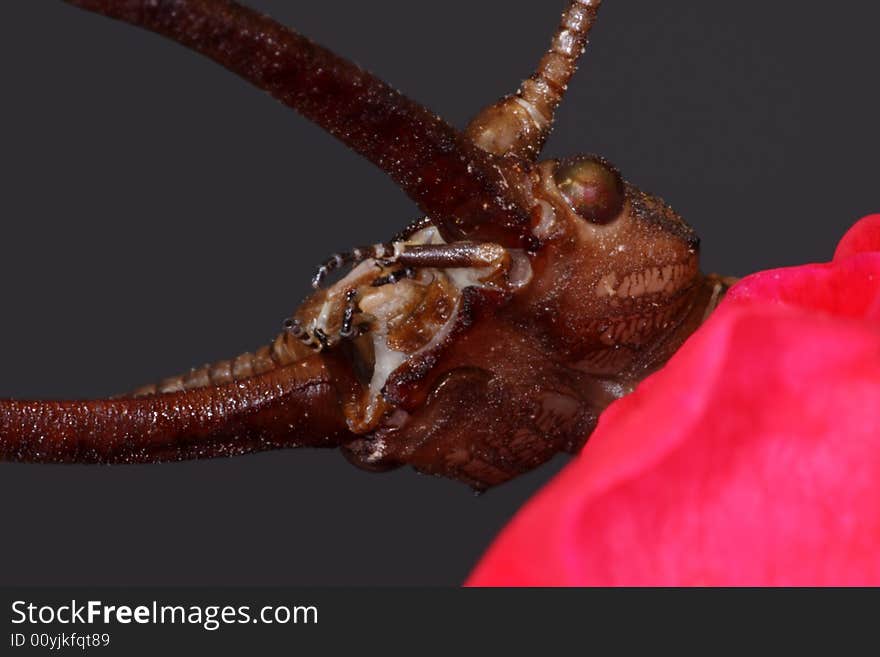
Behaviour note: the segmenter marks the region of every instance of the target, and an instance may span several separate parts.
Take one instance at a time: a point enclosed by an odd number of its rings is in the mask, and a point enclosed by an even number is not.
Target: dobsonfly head
[[[470,272],[471,281],[505,288],[510,295],[503,303],[516,315],[564,358],[579,358],[599,345],[618,349],[639,348],[680,323],[701,281],[697,235],[666,203],[626,182],[615,167],[601,156],[589,155],[557,160],[537,161],[595,19],[602,0],[572,0],[564,14],[550,48],[531,77],[515,93],[480,111],[465,128],[461,159],[468,173],[476,176],[481,193],[471,197],[454,187],[460,197],[451,213],[432,212],[394,242],[334,255],[319,267],[316,282],[320,283],[328,272],[345,265],[370,261],[399,268],[382,270],[383,280],[400,276],[401,268],[424,273],[425,265],[445,271]],[[431,257],[417,258],[414,249],[425,249],[425,240],[438,247]],[[348,281],[326,293],[337,300]],[[407,172],[410,178],[420,173],[417,167]],[[495,256],[476,253],[495,249]],[[332,315],[340,315],[339,302]]]
[[[285,323],[275,340],[252,353],[200,367],[113,399],[68,402],[0,400],[0,457],[23,462],[146,462],[228,455],[286,447],[339,447],[353,463],[375,471],[407,464],[422,472],[454,478],[481,490],[530,470],[562,451],[576,451],[592,432],[602,411],[670,357],[716,305],[728,282],[699,273],[697,236],[664,202],[629,185],[612,165],[597,155],[538,161],[602,0],[570,0],[548,51],[518,91],[478,113],[461,131],[364,70],[266,16],[230,0],[66,0],[72,4],[166,36],[232,70],[330,133],[384,171],[417,204],[424,216],[387,242],[353,248],[324,260],[312,281],[315,290]]]

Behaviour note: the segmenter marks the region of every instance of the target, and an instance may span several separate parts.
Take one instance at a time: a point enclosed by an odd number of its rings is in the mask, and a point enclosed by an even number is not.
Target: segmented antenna
[[[522,83],[515,95],[506,97],[497,103],[482,110],[467,128],[467,134],[474,144],[486,151],[498,155],[514,155],[535,161],[551,131],[556,111],[577,68],[577,63],[585,49],[602,0],[572,0],[563,15],[550,47],[540,61],[534,74]]]

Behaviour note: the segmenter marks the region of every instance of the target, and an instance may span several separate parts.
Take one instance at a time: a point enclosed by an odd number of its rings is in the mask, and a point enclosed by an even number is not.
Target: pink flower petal
[[[835,261],[861,253],[880,252],[880,214],[876,214],[865,217],[849,230],[839,243],[834,256]]]
[[[520,511],[482,560],[468,582],[472,585],[685,585],[880,584],[880,258],[880,254],[865,252],[866,244],[880,248],[880,221],[870,216],[848,233],[834,263],[763,272],[741,281],[707,324],[676,355],[664,369],[644,382],[635,393],[610,407],[579,457]]]

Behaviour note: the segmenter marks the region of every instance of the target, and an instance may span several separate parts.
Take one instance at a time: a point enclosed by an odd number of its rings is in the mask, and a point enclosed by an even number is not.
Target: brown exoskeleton
[[[0,402],[0,453],[9,460],[133,462],[213,456],[292,446],[338,446],[359,466],[378,469],[405,465],[486,488],[531,469],[561,450],[576,451],[590,434],[602,410],[663,364],[715,307],[729,281],[699,274],[696,235],[668,206],[625,182],[608,161],[592,156],[537,163],[537,158],[598,11],[599,0],[571,1],[549,51],[517,93],[481,111],[461,133],[367,73],[265,17],[225,0],[70,0],[74,4],[159,32],[219,62],[306,116],[387,172],[426,214],[390,241],[334,256],[318,269],[315,293],[303,303],[274,342],[263,349],[148,386],[127,397],[86,402]],[[320,290],[331,269],[354,266],[342,279]]]

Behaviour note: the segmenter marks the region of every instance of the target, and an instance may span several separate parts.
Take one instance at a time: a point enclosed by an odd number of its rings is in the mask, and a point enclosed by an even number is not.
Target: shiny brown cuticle
[[[595,20],[601,0],[569,1],[549,50],[518,91],[481,111],[460,131],[362,69],[265,16],[228,0],[67,0],[70,4],[159,33],[231,70],[312,121],[383,170],[417,204],[423,215],[390,240],[333,255],[318,266],[311,293],[272,341],[260,349],[174,376],[121,397],[84,401],[0,401],[0,457],[14,461],[134,463],[236,455],[261,450],[306,446],[339,448],[358,466],[379,471],[404,465],[484,489],[527,472],[561,451],[576,452],[587,440],[603,410],[663,364],[714,309],[731,281],[699,272],[698,241],[692,229],[662,200],[639,190],[599,156],[537,161]]]

